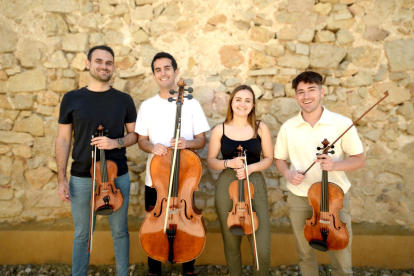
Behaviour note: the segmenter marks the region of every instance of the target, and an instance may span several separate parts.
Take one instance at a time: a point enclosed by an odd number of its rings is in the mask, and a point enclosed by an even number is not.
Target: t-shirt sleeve
[[[210,127],[206,118],[203,110],[199,102],[197,101],[195,101],[194,108],[194,112],[193,117],[194,115],[193,126],[193,131],[194,135],[197,135],[210,130]]]
[[[149,122],[147,118],[148,114],[146,114],[146,106],[145,102],[140,106],[136,120],[135,131],[137,133],[140,135],[145,136],[149,136]]]
[[[357,130],[355,126],[353,126],[342,138],[341,146],[342,146],[343,151],[349,155],[355,155],[360,154],[364,152],[362,143],[359,137]]]
[[[59,118],[58,123],[61,124],[69,124],[73,123],[73,119],[72,114],[73,109],[70,106],[70,102],[69,97],[67,92],[63,97],[63,98],[60,105]]]
[[[274,156],[276,159],[287,160],[288,160],[289,156],[289,154],[287,144],[287,136],[285,124],[284,126],[283,124],[277,136],[277,139],[275,145]]]
[[[129,95],[128,94],[127,101],[127,115],[126,113],[125,123],[131,123],[135,122],[137,118],[137,114],[135,105],[133,100],[131,96]]]

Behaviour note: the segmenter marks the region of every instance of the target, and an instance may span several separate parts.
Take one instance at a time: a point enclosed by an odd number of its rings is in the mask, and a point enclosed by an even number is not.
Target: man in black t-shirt
[[[89,263],[88,243],[90,219],[91,179],[91,145],[105,151],[106,160],[111,160],[117,164],[118,170],[115,186],[120,189],[124,198],[122,208],[108,216],[114,247],[117,271],[117,275],[127,276],[129,265],[129,236],[127,224],[127,219],[130,185],[125,147],[133,145],[137,142],[137,136],[135,132],[136,110],[133,100],[128,94],[119,91],[109,86],[109,82],[115,70],[113,50],[106,46],[96,46],[89,51],[86,66],[91,76],[88,86],[65,94],[61,102],[58,131],[58,136],[56,142],[56,157],[58,172],[58,195],[63,201],[71,203],[75,232],[73,244],[72,275],[87,275]],[[69,183],[67,181],[66,172],[72,136],[73,131],[74,142],[72,154],[73,162],[71,166],[71,175]],[[107,136],[97,137],[91,139],[100,124],[108,131]],[[99,150],[95,158],[99,161]],[[124,135],[125,127],[128,134]]]

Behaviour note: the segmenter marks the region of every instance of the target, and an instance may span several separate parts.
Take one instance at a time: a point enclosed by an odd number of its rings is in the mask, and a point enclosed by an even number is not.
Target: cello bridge
[[[179,212],[181,210],[179,208],[175,208],[173,209],[169,209],[169,214],[172,215],[170,214],[175,214]]]
[[[322,218],[319,222],[319,223],[326,224],[330,224],[330,221],[328,220],[322,220]]]

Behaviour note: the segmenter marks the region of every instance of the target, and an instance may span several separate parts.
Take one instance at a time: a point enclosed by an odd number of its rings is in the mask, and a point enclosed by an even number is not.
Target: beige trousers
[[[311,218],[313,213],[312,208],[309,204],[307,197],[300,197],[295,195],[289,191],[288,198],[289,214],[296,242],[299,259],[299,266],[303,276],[318,276],[319,274],[315,251],[309,244],[305,238],[303,232],[305,224],[307,218]],[[351,255],[352,233],[350,210],[350,202],[348,197],[346,194],[344,199],[343,209],[339,210],[339,216],[341,221],[346,224],[350,237],[349,245],[344,250],[336,251],[328,251],[327,253],[331,262],[332,268],[332,276],[347,275],[352,276],[352,260]]]

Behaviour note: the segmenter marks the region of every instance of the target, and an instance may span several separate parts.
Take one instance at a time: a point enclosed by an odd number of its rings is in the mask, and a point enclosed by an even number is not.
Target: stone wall
[[[181,74],[195,90],[194,97],[201,102],[211,127],[223,121],[230,91],[236,86],[244,83],[253,86],[257,99],[257,112],[260,119],[268,124],[275,138],[282,123],[299,111],[290,82],[299,73],[310,68],[323,74],[326,93],[322,103],[331,110],[355,120],[388,90],[391,95],[357,125],[366,152],[367,164],[364,169],[348,174],[352,183],[350,193],[353,221],[357,223],[380,224],[401,229],[414,230],[414,106],[414,0],[236,0],[220,1],[186,0],[175,1],[147,0],[13,0],[0,0],[0,224],[18,225],[27,222],[41,224],[71,217],[70,206],[59,199],[56,193],[57,179],[54,148],[60,102],[65,92],[86,85],[89,76],[84,63],[89,48],[101,44],[107,44],[115,50],[117,71],[111,83],[114,87],[132,95],[138,109],[141,102],[159,91],[151,76],[150,62],[157,51],[168,51],[176,57]],[[145,163],[147,155],[134,146],[127,149],[132,184],[129,213],[131,218],[143,218]],[[286,198],[286,181],[273,166],[265,172],[267,183],[272,226],[289,225]],[[209,228],[218,224],[214,206],[214,185],[219,173],[207,168],[205,160],[208,147],[200,151],[204,164],[203,176],[195,204],[203,210]]]

